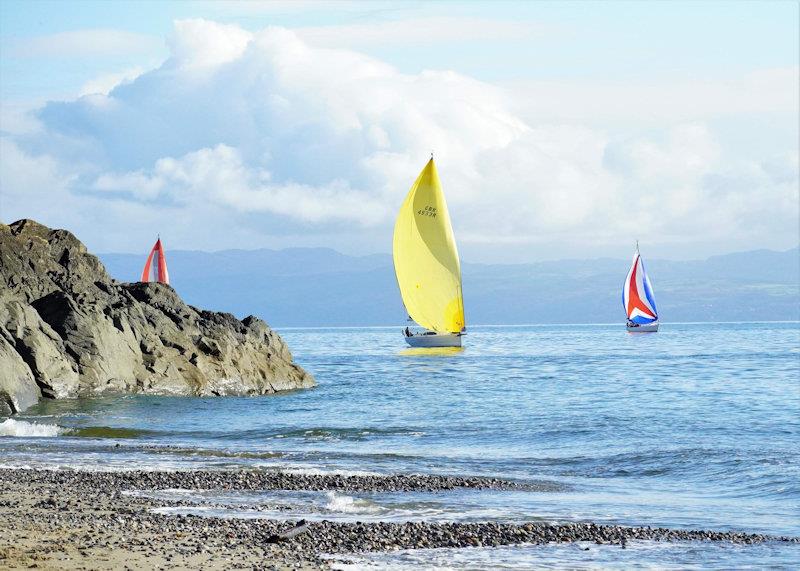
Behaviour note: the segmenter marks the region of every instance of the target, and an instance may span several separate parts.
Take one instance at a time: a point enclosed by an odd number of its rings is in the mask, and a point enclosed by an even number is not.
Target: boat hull
[[[456,333],[440,334],[436,334],[418,334],[404,337],[408,345],[412,347],[426,348],[441,347],[462,347],[461,334]]]
[[[645,324],[633,327],[627,324],[626,326],[627,331],[633,333],[652,333],[658,331],[659,324],[657,322],[655,323]]]

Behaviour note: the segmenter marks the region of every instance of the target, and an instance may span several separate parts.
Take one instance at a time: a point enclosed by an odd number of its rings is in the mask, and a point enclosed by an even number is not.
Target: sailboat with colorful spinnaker
[[[148,256],[144,267],[142,273],[140,282],[157,282],[169,284],[169,277],[166,260],[162,243],[159,236],[157,241],[151,250]]]
[[[652,286],[645,270],[637,242],[636,250],[634,254],[632,264],[625,281],[622,294],[622,302],[625,309],[627,318],[626,327],[628,332],[657,332],[659,324],[657,311]]]
[[[432,156],[412,186],[402,205],[395,224],[393,239],[393,258],[396,276],[403,303],[410,318],[427,331],[413,332],[406,326],[404,333],[406,342],[413,347],[461,347],[462,336],[465,331],[465,323],[460,262],[447,207],[435,163]]]

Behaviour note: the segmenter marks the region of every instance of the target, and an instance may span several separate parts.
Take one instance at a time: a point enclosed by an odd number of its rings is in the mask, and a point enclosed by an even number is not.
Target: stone
[[[69,231],[51,229],[32,220],[21,220],[9,225],[0,224],[0,350],[0,407],[19,412],[41,398],[66,398],[115,392],[187,395],[258,395],[315,386],[313,377],[293,362],[292,355],[282,338],[260,319],[251,315],[241,321],[231,314],[206,311],[187,305],[170,285],[158,283],[119,283],[110,277],[100,261]]]
[[[30,370],[5,335],[0,334],[0,414],[6,414],[19,412],[39,401],[41,392]]]

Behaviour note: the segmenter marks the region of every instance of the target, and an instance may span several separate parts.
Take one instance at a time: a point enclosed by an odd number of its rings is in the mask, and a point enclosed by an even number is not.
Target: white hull
[[[627,324],[626,327],[628,332],[636,333],[640,333],[657,332],[658,330],[659,324],[657,322],[653,323],[640,325],[633,327]]]
[[[454,333],[438,334],[413,334],[410,336],[404,336],[407,343],[412,347],[428,348],[439,347],[462,347],[461,334]]]

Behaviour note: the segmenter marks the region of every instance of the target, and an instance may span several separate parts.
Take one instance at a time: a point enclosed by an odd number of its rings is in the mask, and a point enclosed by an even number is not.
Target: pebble
[[[39,515],[13,509],[14,502],[6,498],[1,506],[15,517],[7,525],[25,522],[46,529],[49,525],[75,530],[84,557],[93,549],[155,550],[165,556],[207,554],[211,556],[228,553],[235,549],[264,549],[265,564],[313,567],[328,566],[322,555],[423,548],[499,546],[503,545],[587,542],[618,545],[624,549],[630,541],[719,541],[747,544],[775,541],[799,543],[800,538],[729,531],[695,530],[609,525],[586,522],[547,523],[531,522],[521,524],[490,522],[339,522],[325,521],[309,522],[309,531],[279,544],[268,544],[269,538],[295,525],[294,521],[267,519],[238,519],[168,515],[153,512],[151,507],[181,504],[120,494],[127,490],[193,489],[218,490],[328,490],[352,492],[377,491],[441,491],[467,487],[498,490],[528,490],[538,485],[494,478],[396,474],[380,475],[295,474],[255,471],[98,472],[61,470],[0,469],[0,489],[15,489],[41,499],[34,503]]]
[[[346,492],[372,491],[383,492],[426,491],[438,491],[462,488],[504,490],[551,491],[564,491],[567,487],[553,482],[522,482],[497,478],[404,474],[372,475],[310,474],[289,473],[266,471],[185,471],[165,472],[143,471],[108,472],[60,471],[45,471],[22,469],[14,470],[20,478],[29,473],[48,474],[47,477],[37,476],[38,480],[46,480],[49,484],[72,485],[82,481],[91,480],[94,485],[112,491],[135,489],[168,489],[172,488],[234,490],[330,490]],[[9,471],[0,469],[0,473]]]

